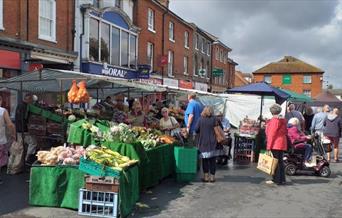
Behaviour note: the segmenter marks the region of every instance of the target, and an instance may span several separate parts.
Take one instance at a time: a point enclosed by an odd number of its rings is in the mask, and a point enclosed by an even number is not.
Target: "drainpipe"
[[[213,93],[212,85],[213,75],[213,69],[214,69],[213,65],[214,53],[213,54],[214,48],[213,50],[214,45],[213,47],[214,44],[212,42],[211,47],[211,57],[210,55],[211,61],[211,73],[209,82],[210,84],[210,92]]]
[[[167,8],[167,10],[163,13],[162,22],[163,26],[162,24],[162,57],[164,56],[165,40],[165,15],[168,14],[169,10],[169,8]],[[162,66],[162,81],[164,78],[164,66]],[[164,84],[163,80],[162,83],[163,84]]]
[[[79,37],[80,41],[80,46],[79,53],[80,51],[79,58],[80,58],[79,63],[80,72],[82,72],[82,62],[83,46],[83,38],[85,31],[85,13],[87,8],[82,5],[80,8],[80,9],[82,16],[82,31]]]

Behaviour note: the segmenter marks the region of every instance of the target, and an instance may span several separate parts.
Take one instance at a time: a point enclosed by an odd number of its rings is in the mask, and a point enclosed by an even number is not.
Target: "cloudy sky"
[[[237,69],[250,73],[270,62],[279,60],[286,55],[291,55],[319,67],[325,71],[324,79],[326,84],[333,84],[334,88],[342,88],[342,0],[170,0],[170,8],[177,14],[189,22],[193,22],[202,28],[219,37],[227,45],[233,49],[231,56],[239,65]]]

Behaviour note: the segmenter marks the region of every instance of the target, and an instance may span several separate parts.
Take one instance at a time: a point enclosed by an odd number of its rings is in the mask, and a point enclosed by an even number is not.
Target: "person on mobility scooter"
[[[319,133],[312,136],[307,136],[301,132],[296,127],[299,122],[296,118],[290,118],[288,126],[288,134],[289,150],[284,156],[285,171],[287,175],[296,175],[297,170],[301,170],[312,171],[316,174],[325,177],[329,177],[331,173],[329,166],[329,162],[325,159],[325,153],[320,140]],[[312,145],[307,142],[311,140]],[[315,155],[311,155],[314,151]]]

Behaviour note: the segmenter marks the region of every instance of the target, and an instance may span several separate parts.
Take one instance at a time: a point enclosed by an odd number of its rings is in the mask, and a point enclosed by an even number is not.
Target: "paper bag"
[[[278,163],[278,159],[274,158],[271,152],[268,154],[269,153],[264,154],[260,154],[259,157],[257,168],[258,169],[272,176],[273,176]]]

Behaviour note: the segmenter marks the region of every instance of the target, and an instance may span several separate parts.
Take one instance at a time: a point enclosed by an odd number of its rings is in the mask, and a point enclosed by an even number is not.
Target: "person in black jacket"
[[[339,162],[339,140],[341,136],[342,126],[342,120],[340,116],[339,115],[339,110],[335,107],[332,112],[327,116],[323,124],[324,126],[323,132],[324,136],[328,137],[329,139],[332,143],[334,147],[334,156],[335,162]],[[327,153],[327,158],[329,162],[331,157],[330,153],[331,152]]]
[[[217,149],[216,151],[217,142],[214,130],[214,127],[218,125],[217,118],[213,114],[213,108],[210,106],[206,106],[203,110],[199,119],[195,127],[195,131],[198,135],[198,139],[197,144],[200,152],[200,156],[202,159],[202,164],[204,176],[202,180],[204,182],[215,182],[216,163]],[[210,172],[210,177],[209,175]]]

